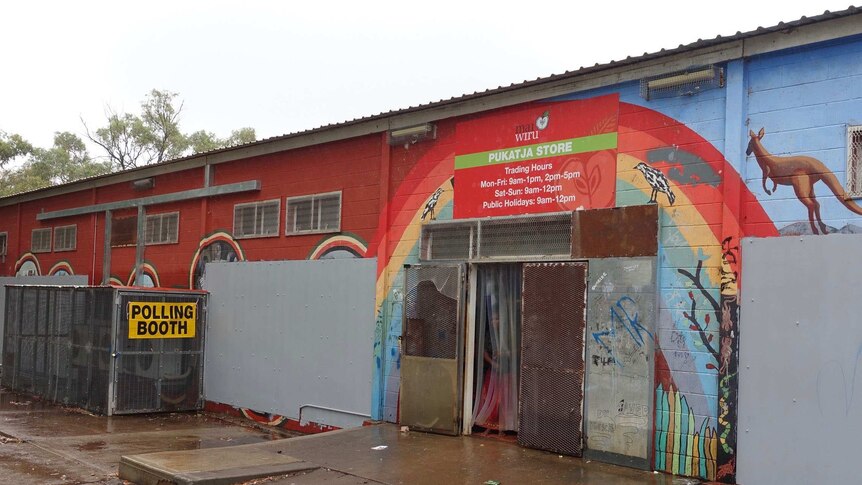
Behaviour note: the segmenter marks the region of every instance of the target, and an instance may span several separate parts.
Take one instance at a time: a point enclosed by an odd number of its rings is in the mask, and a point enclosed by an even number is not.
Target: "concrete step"
[[[318,469],[318,466],[284,454],[275,448],[252,444],[210,449],[161,452],[126,456],[121,457],[118,477],[142,485],[229,485],[254,479]]]

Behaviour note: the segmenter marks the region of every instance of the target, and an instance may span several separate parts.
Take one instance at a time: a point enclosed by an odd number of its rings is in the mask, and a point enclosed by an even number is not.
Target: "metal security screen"
[[[521,445],[580,457],[582,448],[582,412],[584,367],[583,350],[583,336],[585,325],[586,281],[586,263],[530,263],[523,266],[521,369],[519,428],[518,440]]]
[[[199,409],[202,402],[201,367],[203,361],[204,309],[206,298],[205,293],[145,291],[128,292],[110,287],[64,287],[9,285],[6,290],[2,386],[32,393],[50,400],[80,407],[96,413],[104,414]],[[131,338],[125,305],[132,301],[184,301],[197,307],[196,334],[194,338]]]
[[[2,383],[4,387],[33,393],[51,400],[81,407],[99,413],[107,412],[112,320],[112,288],[53,287],[43,286],[9,286],[6,290],[6,322],[4,332],[4,359]]]
[[[402,332],[401,405],[401,423],[418,429],[454,435],[460,432],[463,370],[463,286],[464,272],[463,265],[419,265],[405,267],[404,327]]]
[[[123,289],[119,294],[119,304],[117,319],[115,371],[113,384],[115,397],[113,412],[118,414],[199,409],[202,405],[203,349],[205,328],[202,317],[205,311],[206,301],[205,295],[200,293],[180,294],[128,291]],[[195,324],[184,321],[182,311],[171,313],[172,309],[184,310],[182,304],[194,304]],[[133,302],[144,311],[143,319],[130,321],[130,306]],[[138,325],[145,322],[154,331],[141,338],[134,334],[138,331]],[[148,307],[152,309],[150,315],[146,315]]]
[[[443,221],[435,221],[422,226],[420,257],[425,260],[453,260],[482,261],[556,259],[567,258],[571,255],[572,241],[572,212],[562,212],[536,215]]]

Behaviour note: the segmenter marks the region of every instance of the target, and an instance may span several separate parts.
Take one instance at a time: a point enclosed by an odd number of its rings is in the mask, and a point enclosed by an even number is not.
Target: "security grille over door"
[[[518,440],[521,445],[580,457],[582,448],[582,411],[584,366],[583,353],[583,336],[585,325],[586,281],[586,263],[530,263],[523,266],[522,321],[522,361],[521,365],[519,429]]]
[[[454,435],[459,434],[461,424],[463,365],[463,289],[464,265],[414,265],[405,267],[405,296],[402,341],[401,379],[400,396],[400,423],[416,429]]]

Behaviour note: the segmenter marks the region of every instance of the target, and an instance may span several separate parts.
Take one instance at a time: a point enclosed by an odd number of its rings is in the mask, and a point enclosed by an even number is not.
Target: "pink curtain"
[[[478,274],[476,360],[473,417],[474,424],[490,429],[518,431],[518,388],[520,339],[521,265],[480,265]]]

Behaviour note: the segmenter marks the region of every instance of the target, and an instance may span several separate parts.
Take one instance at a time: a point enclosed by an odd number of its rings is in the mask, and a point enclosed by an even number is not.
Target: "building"
[[[536,80],[0,199],[0,275],[86,273],[92,283],[197,288],[207,262],[377,257],[375,339],[369,364],[373,366],[372,417],[451,434],[470,432],[473,423],[515,430],[521,444],[672,473],[731,482],[737,478],[739,331],[751,323],[740,317],[741,239],[862,232],[862,171],[862,12],[853,8]]]

